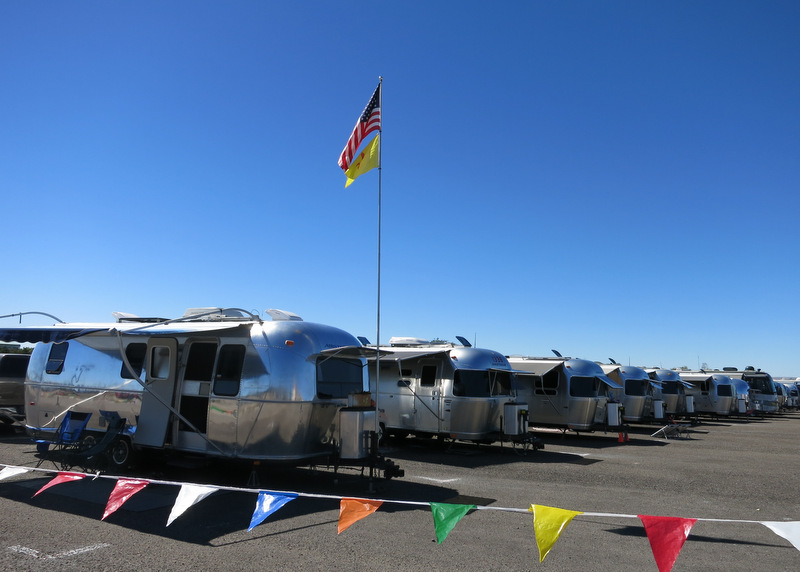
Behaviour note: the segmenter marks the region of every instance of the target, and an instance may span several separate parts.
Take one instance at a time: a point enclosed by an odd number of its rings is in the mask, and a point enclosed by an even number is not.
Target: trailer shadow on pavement
[[[300,496],[267,518],[272,527],[254,528],[253,539],[305,528],[327,525],[335,527],[338,521],[339,497],[380,498],[425,502],[449,502],[458,497],[458,492],[448,487],[398,480],[382,481],[368,494],[367,480],[357,475],[321,475],[319,471],[297,469],[281,471],[252,489],[243,491],[220,490],[191,507],[167,528],[166,523],[181,487],[152,482],[104,520],[109,523],[143,533],[194,544],[219,546],[226,543],[220,538],[233,533],[246,532],[256,506],[257,490],[331,495],[338,498],[327,498]],[[116,480],[107,478],[93,479],[89,477],[79,481],[61,483],[33,496],[56,475],[6,482],[0,488],[0,497],[55,513],[54,519],[61,519],[61,514],[101,521]],[[425,509],[421,506],[387,503],[380,510],[387,512],[399,512]],[[214,486],[213,472],[207,475],[194,473],[191,480]],[[327,511],[331,512],[331,519],[322,522],[304,517]],[[304,524],[313,520],[315,524]]]

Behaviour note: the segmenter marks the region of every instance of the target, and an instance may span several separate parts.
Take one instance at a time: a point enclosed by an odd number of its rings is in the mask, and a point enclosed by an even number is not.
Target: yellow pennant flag
[[[573,511],[539,505],[531,505],[529,509],[534,515],[534,527],[536,540],[540,556],[540,562],[542,562],[568,523],[576,516],[583,513],[579,511]]]
[[[351,163],[345,173],[347,177],[346,188],[358,177],[374,168],[379,166],[380,146],[380,132]]]

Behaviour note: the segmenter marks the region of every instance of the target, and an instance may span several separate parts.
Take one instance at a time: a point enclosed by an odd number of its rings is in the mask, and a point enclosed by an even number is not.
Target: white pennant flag
[[[167,527],[177,518],[192,506],[218,490],[217,488],[202,485],[182,484],[181,488],[167,522]]]
[[[780,536],[787,540],[796,548],[800,551],[800,521],[787,521],[785,522],[775,521],[760,523],[764,525]]]
[[[1,480],[25,473],[30,471],[30,469],[21,467],[15,467],[7,466],[0,471],[0,480]]]

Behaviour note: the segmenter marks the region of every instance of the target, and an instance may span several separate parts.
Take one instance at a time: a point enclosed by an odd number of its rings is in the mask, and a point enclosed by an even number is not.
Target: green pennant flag
[[[440,545],[443,542],[449,533],[455,526],[469,511],[477,508],[476,505],[467,505],[431,502],[430,504],[433,516],[437,540]]]

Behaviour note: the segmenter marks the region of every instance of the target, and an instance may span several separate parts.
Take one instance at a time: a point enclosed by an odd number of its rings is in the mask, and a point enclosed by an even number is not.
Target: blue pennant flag
[[[297,494],[279,494],[260,491],[248,531],[250,531],[261,523],[269,516],[281,508],[287,503],[297,498]]]

